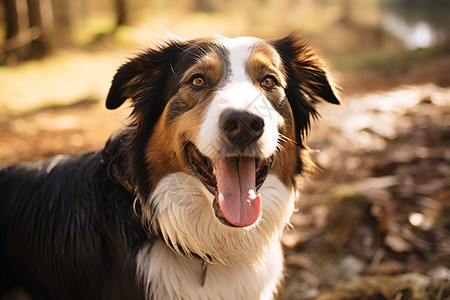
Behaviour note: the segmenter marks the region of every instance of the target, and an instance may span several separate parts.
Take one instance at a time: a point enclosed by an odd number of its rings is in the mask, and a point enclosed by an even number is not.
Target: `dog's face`
[[[132,157],[139,174],[136,179],[141,194],[149,194],[160,180],[171,173],[181,172],[195,176],[214,197],[213,204],[215,215],[223,224],[235,227],[248,227],[259,219],[264,201],[258,191],[269,173],[275,175],[285,186],[292,188],[294,175],[301,172],[303,163],[301,155],[304,145],[302,140],[309,126],[310,118],[315,116],[314,103],[321,99],[334,103],[339,103],[325,72],[318,60],[312,56],[307,46],[294,34],[281,40],[266,42],[255,38],[245,37],[231,39],[222,37],[184,41],[174,41],[156,50],[149,50],[122,66],[115,76],[107,101],[107,108],[117,108],[129,97],[134,103],[134,132],[131,142],[136,150]]]

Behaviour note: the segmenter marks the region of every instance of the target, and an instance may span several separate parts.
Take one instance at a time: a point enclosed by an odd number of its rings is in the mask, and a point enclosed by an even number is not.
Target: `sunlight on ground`
[[[350,96],[345,99],[341,106],[337,107],[326,105],[321,105],[320,110],[323,121],[320,126],[314,125],[312,131],[310,142],[314,145],[316,138],[320,139],[326,136],[327,140],[335,147],[330,151],[323,151],[318,154],[318,160],[321,165],[326,166],[338,159],[335,155],[336,148],[346,149],[351,145],[352,149],[364,151],[378,151],[386,149],[386,141],[391,139],[398,135],[397,131],[412,125],[408,123],[399,123],[399,116],[405,114],[420,103],[432,99],[434,105],[447,108],[450,104],[450,94],[448,88],[441,88],[433,84],[425,85],[403,86],[390,91],[375,92],[361,96]],[[340,128],[339,132],[334,131],[333,128]],[[419,126],[425,126],[422,124],[415,124]]]
[[[13,68],[0,68],[0,114],[15,114],[32,110],[44,106],[52,105],[69,104],[75,101],[90,99],[104,99],[115,71],[125,59],[123,54],[111,53],[92,54],[80,52],[62,52],[41,61],[32,61]]]

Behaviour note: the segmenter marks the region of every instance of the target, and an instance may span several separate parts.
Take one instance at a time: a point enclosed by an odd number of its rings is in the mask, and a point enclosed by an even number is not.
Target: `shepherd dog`
[[[79,155],[57,156],[44,161],[19,163],[0,169],[0,295],[11,294],[10,289],[22,289],[33,299],[273,299],[283,278],[284,264],[281,235],[295,209],[298,178],[308,166],[308,148],[304,142],[311,124],[319,115],[316,109],[317,103],[323,101],[339,105],[339,96],[322,61],[316,56],[300,34],[295,33],[280,39],[268,41],[252,37],[227,38],[219,35],[188,39],[172,39],[146,50],[125,62],[114,76],[106,101],[107,109],[116,109],[126,102],[132,110],[128,124],[109,139],[103,149]]]

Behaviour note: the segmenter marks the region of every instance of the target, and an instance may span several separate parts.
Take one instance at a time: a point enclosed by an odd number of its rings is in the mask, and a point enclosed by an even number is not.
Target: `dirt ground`
[[[339,107],[321,105],[322,120],[312,130],[310,144],[314,157],[322,170],[305,180],[298,203],[298,211],[291,220],[293,228],[286,231],[284,238],[288,274],[280,299],[450,299],[450,181],[450,73],[448,57],[444,56],[428,61],[412,62],[403,69],[384,75],[375,71],[339,74],[344,90],[344,103]]]
[[[389,71],[366,71],[339,73],[335,76],[343,90],[343,104],[339,107],[326,104],[320,105],[321,119],[313,128],[310,140],[313,157],[321,169],[303,181],[298,204],[298,211],[292,218],[292,228],[288,229],[283,239],[287,263],[287,276],[279,299],[450,299],[450,172],[450,53],[440,53],[436,57],[392,67]],[[85,100],[69,106],[48,108],[13,117],[4,116],[0,117],[0,166],[22,161],[34,161],[59,154],[79,153],[101,148],[111,134],[126,123],[129,109],[107,111],[102,101]]]

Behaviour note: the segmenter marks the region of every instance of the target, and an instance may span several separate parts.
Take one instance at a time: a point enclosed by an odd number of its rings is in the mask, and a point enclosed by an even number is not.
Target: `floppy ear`
[[[169,76],[171,76],[171,64],[182,50],[182,45],[175,41],[173,41],[157,49],[150,49],[130,60],[119,68],[113,79],[106,101],[106,107],[109,109],[115,109],[122,105],[126,100],[130,98],[134,101],[135,106],[139,100],[150,97],[154,99],[162,100],[166,91],[166,86],[169,81]]]
[[[310,100],[314,103],[321,99],[334,104],[340,104],[339,97],[334,86],[330,80],[323,64],[318,58],[314,56],[313,52],[298,33],[294,33],[284,38],[272,42],[272,45],[276,48],[282,59],[287,73],[288,84],[300,87],[302,91],[306,93]]]
[[[130,89],[134,78],[138,79],[140,73],[141,75],[143,70],[140,70],[138,62],[135,61],[138,59],[143,59],[140,57],[138,57],[121,66],[118,70],[113,79],[107,98],[106,103],[106,107],[109,109],[115,109],[122,105],[127,99],[133,97],[132,93]],[[127,90],[127,86],[129,87]]]
[[[287,86],[285,90],[286,96],[293,114],[295,127],[295,137],[296,143],[301,150],[306,148],[303,141],[308,132],[310,127],[311,119],[317,118],[318,114],[314,106],[318,101],[323,100],[335,104],[340,104],[338,93],[337,95],[335,88],[331,82],[323,65],[319,59],[315,57],[311,50],[298,33],[294,33],[284,38],[270,42],[280,55],[285,69]],[[303,157],[298,152],[296,172],[300,174],[304,167]]]
[[[302,138],[307,132],[310,126],[310,119],[319,116],[314,107],[314,104],[321,100],[336,104],[340,103],[338,95],[335,88],[331,82],[323,65],[319,59],[315,57],[311,50],[298,33],[294,33],[284,38],[277,40],[271,42],[282,58],[286,74],[287,87],[285,92],[294,115],[296,134],[296,139],[299,146],[303,147]]]

